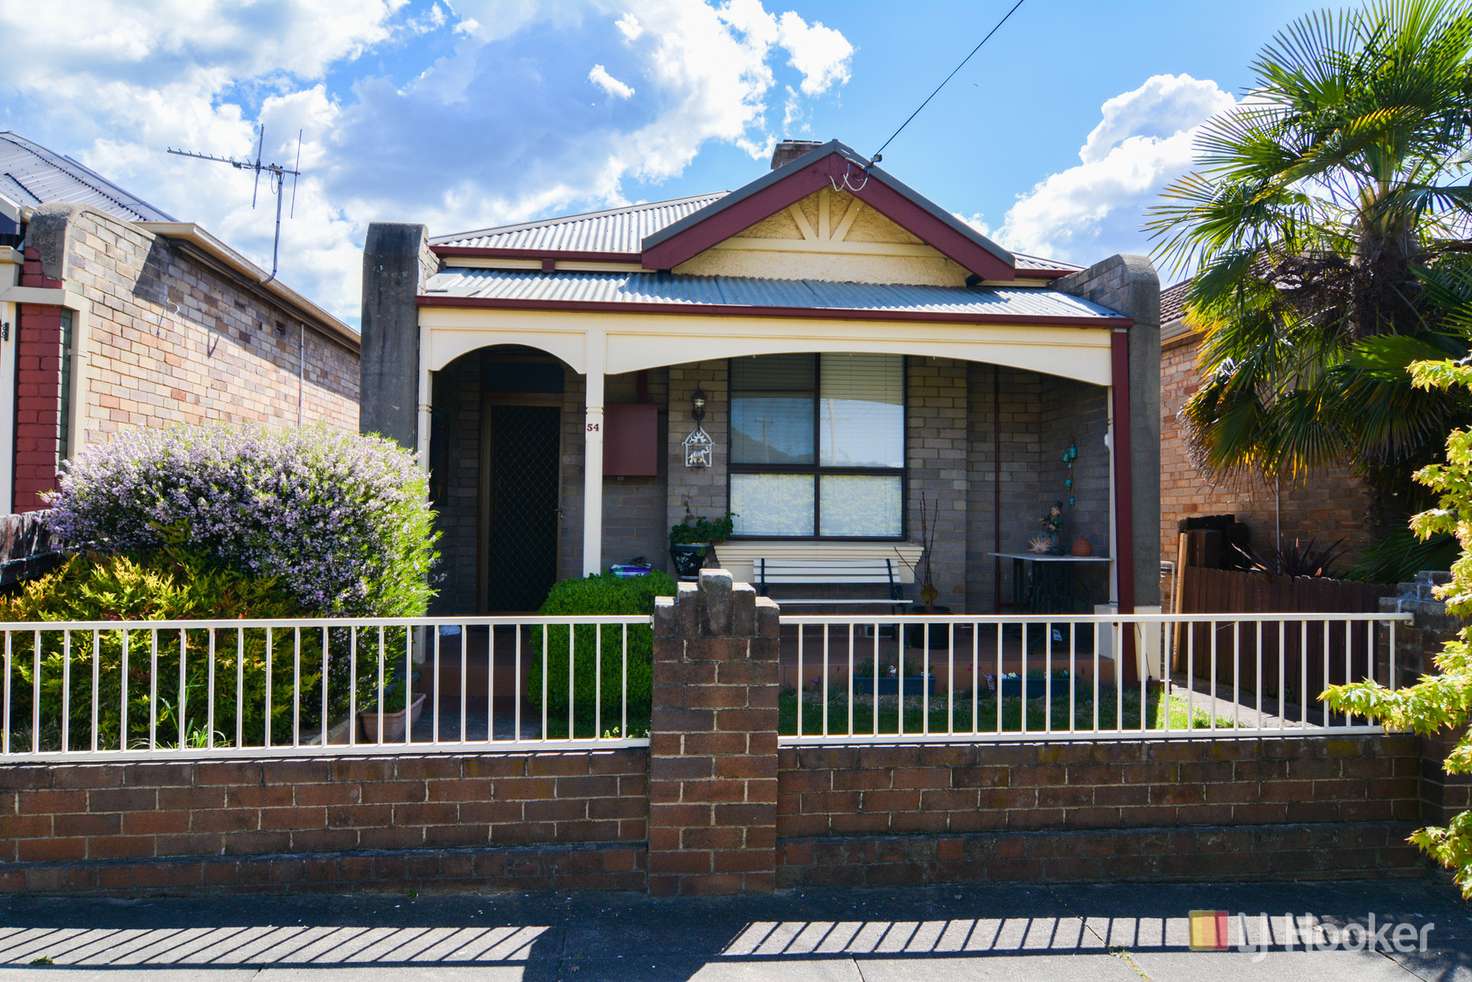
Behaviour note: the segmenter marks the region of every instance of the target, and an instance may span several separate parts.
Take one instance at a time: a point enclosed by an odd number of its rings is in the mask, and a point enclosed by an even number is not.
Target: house
[[[1189,322],[1184,306],[1191,283],[1188,279],[1161,292],[1161,397],[1161,559],[1166,562],[1176,561],[1178,529],[1182,521],[1206,516],[1231,515],[1247,526],[1253,551],[1266,552],[1300,541],[1314,540],[1321,547],[1342,540],[1345,560],[1351,559],[1373,539],[1373,495],[1369,486],[1346,465],[1319,469],[1298,481],[1218,480],[1207,474],[1192,460],[1179,413],[1200,385],[1200,329]]]
[[[1158,278],[1146,259],[1115,256],[1087,269],[1010,252],[842,144],[789,141],[778,146],[769,171],[739,189],[501,227],[432,236],[420,225],[373,225],[365,249],[361,426],[416,449],[429,472],[444,531],[441,611],[533,610],[556,578],[594,573],[640,555],[666,566],[668,528],[688,518],[735,514],[735,536],[717,547],[721,564],[747,579],[760,559],[816,557],[886,559],[911,583],[924,526],[935,539],[929,558],[940,603],[968,613],[995,609],[1012,596],[1017,567],[1050,504],[1064,502],[1063,550],[1082,537],[1097,559],[1068,568],[1079,608],[1115,599],[1123,611],[1158,603]]]
[[[10,132],[0,132],[0,514],[40,508],[41,494],[55,487],[60,464],[83,447],[128,427],[220,420],[298,424],[320,420],[346,428],[356,425],[359,339],[355,330],[262,270],[197,224],[177,220],[75,161]]]

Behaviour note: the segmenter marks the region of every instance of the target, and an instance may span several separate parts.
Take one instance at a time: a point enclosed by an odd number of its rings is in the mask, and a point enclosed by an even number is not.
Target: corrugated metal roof
[[[24,208],[54,202],[84,205],[129,221],[173,221],[172,217],[107,180],[73,159],[53,152],[9,131],[0,131],[0,194]]]
[[[676,222],[725,196],[727,191],[666,200],[432,238],[431,244],[468,248],[522,249],[532,251],[608,252],[637,253],[647,235]]]
[[[946,287],[713,276],[692,276],[655,273],[577,272],[551,272],[449,267],[430,278],[423,293],[449,297],[554,302],[665,304],[675,307],[740,306],[932,313],[958,315],[1005,315],[1051,317],[1118,317],[1119,313],[1082,298],[1047,289]]]
[[[1075,271],[1085,268],[1072,263],[1013,252],[1015,267],[1019,272],[1056,270]]]
[[[488,248],[545,252],[639,253],[645,238],[681,220],[728,195],[726,191],[644,203],[618,208],[435,237],[430,244],[460,248]],[[1082,269],[1078,265],[1020,253],[1013,253],[1018,272]]]

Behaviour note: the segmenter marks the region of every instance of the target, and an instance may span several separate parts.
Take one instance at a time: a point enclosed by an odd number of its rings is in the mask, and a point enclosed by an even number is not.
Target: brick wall
[[[967,402],[967,364],[956,360],[912,357],[907,359],[906,456],[908,487],[907,537],[920,542],[922,497],[929,513],[924,521],[934,523],[931,569],[939,593],[938,604],[964,608],[967,590],[967,515],[968,511]]]
[[[1322,546],[1344,539],[1346,563],[1373,539],[1371,491],[1347,466],[1318,469],[1300,481],[1284,482],[1275,487],[1249,478],[1233,481],[1217,480],[1203,473],[1190,459],[1179,411],[1199,386],[1196,336],[1177,335],[1162,346],[1161,358],[1161,559],[1175,561],[1179,520],[1201,515],[1234,514],[1249,526],[1255,548],[1272,549],[1280,522],[1283,543],[1290,546],[1294,539],[1315,540]]]
[[[656,895],[704,895],[771,891],[774,887],[778,781],[777,733],[779,628],[776,606],[766,598],[758,600],[750,584],[733,585],[728,573],[703,572],[699,585],[683,583],[676,598],[662,599],[656,609],[650,762],[649,886]]]
[[[481,525],[481,462],[485,390],[481,380],[483,357],[494,358],[494,351],[477,351],[454,361],[434,375],[434,404],[437,421],[433,427],[430,466],[439,474],[431,481],[442,537],[434,613],[446,614],[482,612],[485,606],[477,591]],[[656,477],[605,477],[603,553],[605,565],[642,555],[662,568],[666,562],[666,474],[663,463]],[[561,397],[560,472],[559,578],[581,576],[585,378],[564,366],[564,391]],[[634,402],[641,398],[636,373],[606,378],[606,404]],[[647,398],[661,407],[661,440],[663,435],[667,372],[660,370],[646,373]]]
[[[643,749],[541,754],[481,754],[325,759],[23,766],[0,767],[0,891],[89,890],[133,892],[172,887],[235,889],[255,883],[297,889],[314,884],[402,887],[406,879],[451,880],[492,889],[531,883],[546,887],[587,886],[618,889],[643,887],[648,761]],[[437,858],[445,849],[451,860],[441,869]]]
[[[295,425],[299,419],[357,428],[358,354],[353,347],[309,325],[229,274],[214,270],[186,247],[109,216],[77,208],[66,220],[65,288],[87,299],[91,310],[79,321],[78,369],[84,384],[78,412],[81,444],[101,442],[125,428],[211,421],[251,421]],[[21,370],[41,371],[18,389],[17,510],[35,507],[35,491],[54,488],[58,447],[55,421],[46,417],[55,410],[59,359],[59,308],[23,305],[19,338]],[[62,286],[62,281],[45,279],[32,257],[26,266],[25,285]]]
[[[1058,457],[1074,437],[1081,451],[1075,475],[1079,508],[1069,515],[1068,538],[1081,531],[1101,554],[1108,552],[1109,461],[1104,442],[1104,389],[1019,370],[933,358],[912,358],[907,361],[908,532],[911,542],[920,539],[920,497],[939,509],[933,566],[941,604],[977,612],[993,610],[994,535],[1000,522],[1003,551],[1024,551],[1048,503],[1062,496],[1065,470]],[[728,393],[725,360],[675,366],[647,373],[647,397],[661,408],[660,431],[666,452],[657,478],[605,478],[603,556],[606,563],[642,556],[667,569],[667,530],[690,514],[714,518],[727,511]],[[431,449],[432,466],[450,469],[441,493],[442,577],[437,613],[478,611],[475,589],[479,505],[480,393],[475,357],[467,356],[435,374],[435,403],[448,450]],[[559,577],[579,576],[582,562],[583,430],[584,378],[566,369],[560,448],[562,513],[558,549]],[[715,464],[709,469],[685,468],[682,441],[693,425],[688,406],[697,383],[708,396],[705,428],[715,441]],[[605,399],[609,404],[639,399],[636,374],[608,377]],[[1085,606],[1108,598],[1103,572],[1081,584]],[[1000,455],[994,444],[993,377],[1000,378]],[[1011,563],[1003,564],[1004,601],[1010,601]],[[999,466],[1002,496],[1000,517],[992,499]]]
[[[1065,471],[1059,457],[1071,439],[1077,439],[1080,453],[1075,469],[1078,509],[1067,514],[1066,548],[1081,531],[1100,555],[1109,553],[1109,458],[1104,442],[1106,418],[1103,388],[1014,369],[975,364],[968,366],[967,409],[967,446],[966,611],[983,612],[996,610],[996,562],[992,556],[1000,531],[1000,551],[1026,551],[1029,539],[1041,531],[1039,521],[1048,504],[1066,496],[1063,486]],[[1079,582],[1084,605],[1108,599],[1107,574]],[[1001,601],[1012,601],[1012,563],[1002,562]],[[997,466],[1000,466],[1000,514],[996,505]],[[997,428],[1000,432],[1001,453],[995,449]]]
[[[994,879],[1068,881],[1419,875],[1425,866],[1403,839],[1414,824],[1465,802],[1468,783],[1429,778],[1435,748],[1409,734],[1072,742],[782,747],[778,746],[779,632],[777,607],[722,571],[708,571],[656,606],[652,717],[649,749],[175,762],[0,764],[0,892],[338,888],[646,888],[661,895],[750,892],[790,886]]]
[[[445,447],[432,444],[430,453],[431,485],[438,526],[443,534],[439,544],[440,560],[434,575],[438,593],[431,605],[434,614],[481,612],[484,605],[479,595],[479,572],[483,403],[480,357],[478,353],[457,359],[434,376],[433,405],[438,425],[432,426],[432,440],[445,440]]]
[[[856,884],[974,878],[1081,880],[1108,878],[1197,878],[1223,876],[1346,875],[1345,871],[1420,870],[1415,853],[1400,841],[1420,815],[1418,746],[1413,736],[1299,739],[783,749],[780,754],[778,823],[780,885]],[[1179,849],[1192,863],[1152,855]],[[1318,831],[1304,833],[1301,826],[1320,823]]]
[[[605,477],[603,491],[603,532],[602,553],[605,565],[642,556],[662,569],[668,565],[667,489],[670,464],[667,454],[661,452],[658,456],[658,474],[653,477]],[[658,433],[661,447],[668,447],[668,370],[658,369],[645,372],[644,391],[640,391],[638,373],[608,376],[605,381],[605,400],[608,405],[649,401],[659,407]]]
[[[1397,625],[1394,656],[1396,684],[1401,687],[1415,684],[1423,675],[1438,674],[1434,661],[1446,642],[1456,637],[1466,625],[1461,619],[1447,613],[1444,603],[1430,598],[1409,601],[1386,596],[1380,600],[1381,610],[1387,612],[1412,612],[1415,621]],[[1447,774],[1443,763],[1458,739],[1452,734],[1439,734],[1420,738],[1420,799],[1422,819],[1430,824],[1445,825],[1459,812],[1472,810],[1472,774]],[[1385,648],[1390,640],[1387,635],[1377,639],[1377,677],[1387,678],[1389,661]]]
[[[725,514],[728,508],[727,475],[729,440],[729,406],[727,361],[711,361],[674,366],[668,369],[667,486],[666,529],[683,521],[687,513],[699,517],[715,517]],[[695,425],[690,413],[690,399],[698,384],[707,396],[706,416],[702,425],[712,439],[714,447],[713,467],[708,468],[686,468],[684,462],[683,441]]]
[[[27,511],[47,507],[41,495],[55,488],[62,442],[60,430],[62,327],[63,310],[59,306],[23,304],[17,319],[16,406],[13,493],[13,510]]]
[[[321,420],[348,429],[357,427],[358,364],[356,351],[308,326],[303,337],[302,320],[193,258],[184,247],[107,216],[82,211],[70,238],[74,254],[68,285],[92,302],[88,320],[89,398],[83,425],[85,442],[97,441],[124,427],[215,420],[297,423],[300,393],[305,421]]]

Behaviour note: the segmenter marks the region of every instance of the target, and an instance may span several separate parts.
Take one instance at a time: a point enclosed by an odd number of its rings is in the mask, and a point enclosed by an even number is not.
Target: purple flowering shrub
[[[67,468],[50,503],[52,528],[62,542],[103,552],[142,555],[163,547],[185,548],[245,574],[273,580],[307,612],[326,615],[413,616],[425,614],[432,594],[429,579],[437,538],[426,478],[410,453],[388,440],[317,426],[288,430],[255,425],[214,424],[158,430],[129,430],[110,442],[85,448]]]

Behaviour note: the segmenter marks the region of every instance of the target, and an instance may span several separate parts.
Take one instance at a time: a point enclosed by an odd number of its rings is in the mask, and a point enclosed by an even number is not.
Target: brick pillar
[[[1385,597],[1379,601],[1382,612],[1412,612],[1414,622],[1397,624],[1395,653],[1397,686],[1412,686],[1422,675],[1438,673],[1434,661],[1446,642],[1456,637],[1463,625],[1460,619],[1447,613],[1444,603],[1430,598],[1415,600]],[[1472,775],[1448,775],[1443,764],[1456,742],[1457,733],[1439,733],[1419,738],[1421,819],[1426,824],[1445,825],[1459,812],[1472,809]],[[1376,677],[1383,682],[1390,674],[1383,646],[1377,656]],[[1377,631],[1378,645],[1386,645],[1389,632]]]
[[[649,889],[654,895],[723,894],[772,891],[775,886],[778,755],[778,608],[771,599],[757,597],[751,584],[734,584],[727,570],[703,570],[698,584],[682,583],[676,598],[661,598],[655,608],[650,772]]]

